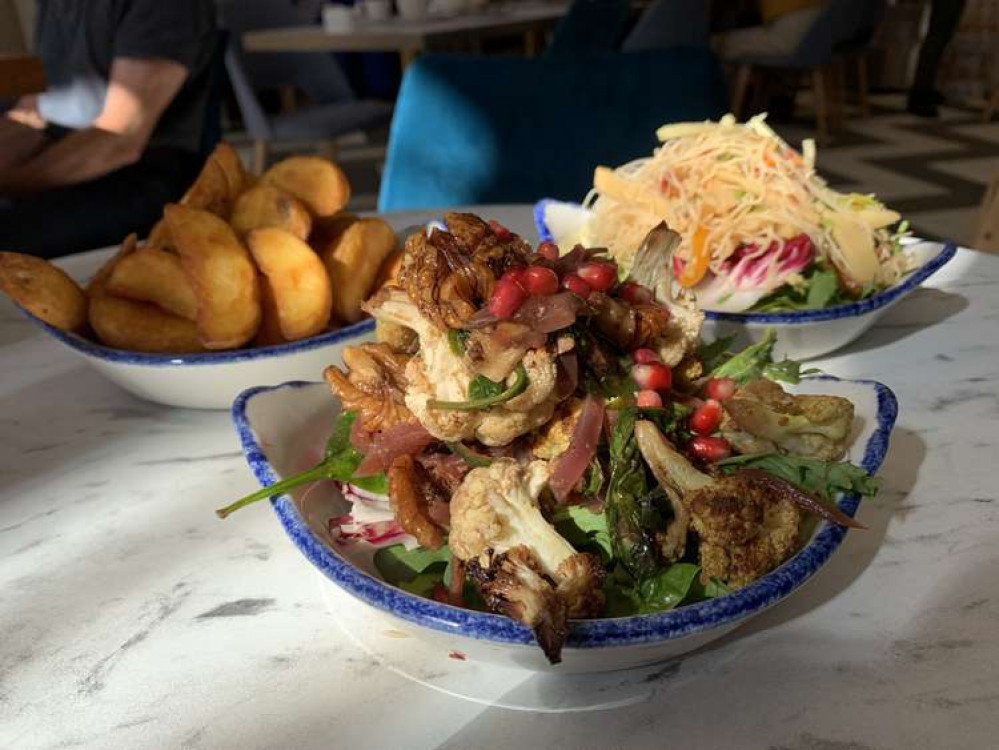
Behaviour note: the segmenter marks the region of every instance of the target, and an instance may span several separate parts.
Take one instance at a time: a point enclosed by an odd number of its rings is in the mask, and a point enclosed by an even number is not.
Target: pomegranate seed
[[[499,238],[504,239],[508,238],[513,235],[509,230],[497,221],[491,218],[488,223],[492,230]]]
[[[617,282],[617,268],[615,264],[606,262],[592,261],[582,265],[578,271],[578,275],[585,281],[595,290],[603,292],[611,289]]]
[[[632,359],[637,364],[646,364],[654,362],[659,362],[659,357],[656,352],[648,348],[639,348],[632,352]]]
[[[523,287],[514,279],[505,275],[495,285],[488,303],[488,309],[496,318],[507,319],[513,316],[528,296]]]
[[[537,254],[551,261],[554,261],[558,259],[560,255],[560,249],[554,242],[548,241],[544,241],[537,247]]]
[[[632,377],[641,389],[658,391],[662,392],[670,390],[672,383],[672,376],[671,369],[665,364],[658,362],[652,362],[645,364],[637,364],[632,369]]]
[[[660,394],[652,390],[642,390],[637,395],[637,405],[640,407],[653,407],[655,408],[662,407],[663,403]]]
[[[577,274],[573,273],[569,273],[562,279],[562,287],[575,294],[583,299],[587,299],[593,291],[591,286]]]
[[[722,408],[720,402],[713,400],[709,400],[696,408],[689,418],[688,423],[692,431],[702,435],[709,435],[717,430],[722,420]]]
[[[723,401],[732,396],[736,389],[736,382],[730,378],[712,378],[706,384],[704,390],[708,398],[719,401]]]
[[[698,435],[692,438],[689,445],[690,452],[696,457],[708,463],[713,463],[722,460],[731,456],[731,447],[726,439],[719,437],[713,437]]]
[[[549,295],[558,291],[559,287],[559,280],[557,274],[551,269],[541,266],[533,266],[526,269],[519,280],[522,286],[524,286],[528,293],[533,296]]]
[[[506,271],[501,277],[501,281],[505,279],[513,281],[522,286],[524,286],[524,277],[528,269],[526,266],[513,266]]]
[[[634,282],[626,282],[620,286],[619,295],[628,302],[632,304],[647,304],[653,302],[654,297],[651,291],[644,287]]]

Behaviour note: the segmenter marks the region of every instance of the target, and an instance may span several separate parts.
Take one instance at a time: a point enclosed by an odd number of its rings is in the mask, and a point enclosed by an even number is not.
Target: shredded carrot
[[[691,258],[685,265],[677,279],[682,286],[689,288],[694,286],[703,279],[708,270],[710,254],[706,245],[707,229],[703,226],[698,226],[693,235],[691,244],[692,250]]]

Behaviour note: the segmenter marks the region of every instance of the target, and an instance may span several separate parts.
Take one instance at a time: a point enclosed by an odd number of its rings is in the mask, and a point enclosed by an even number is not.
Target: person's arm
[[[0,177],[0,191],[7,193],[29,193],[77,183],[93,179],[135,162],[140,158],[161,115],[183,85],[188,73],[187,68],[177,62],[161,59],[117,58],[113,61],[104,106],[101,113],[90,128],[73,133],[57,141],[23,164]]]
[[[44,132],[45,122],[37,111],[35,96],[25,96],[20,99],[15,106],[0,117],[0,175],[21,165],[43,148],[47,141]]]

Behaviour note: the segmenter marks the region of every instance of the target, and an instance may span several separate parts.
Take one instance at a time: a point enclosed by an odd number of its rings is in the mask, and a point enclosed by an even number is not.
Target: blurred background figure
[[[34,51],[43,62],[48,86],[44,93],[22,98],[0,118],[0,246],[48,257],[117,243],[131,231],[144,235],[161,214],[163,204],[177,199],[194,178],[207,151],[218,137],[217,111],[212,124],[210,101],[214,53],[217,43],[213,0],[38,0]]]
[[[926,117],[938,117],[938,105],[943,102],[943,96],[936,88],[937,75],[943,55],[959,24],[966,4],[966,0],[932,0],[928,27],[920,49],[914,80],[908,96],[907,108],[910,113]]]

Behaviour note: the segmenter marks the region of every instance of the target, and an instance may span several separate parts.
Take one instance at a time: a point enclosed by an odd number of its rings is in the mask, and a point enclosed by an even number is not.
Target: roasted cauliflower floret
[[[472,469],[452,497],[450,543],[454,556],[467,563],[470,574],[479,584],[485,599],[499,611],[507,611],[498,603],[516,601],[521,615],[513,615],[533,628],[550,659],[557,662],[562,640],[552,641],[552,634],[565,634],[564,620],[568,616],[591,616],[599,612],[603,604],[602,580],[603,570],[599,560],[591,555],[577,552],[544,517],[538,505],[538,496],[550,477],[547,462],[537,460],[524,467],[512,459],[498,459],[488,467]],[[528,602],[539,605],[527,607]]]
[[[779,566],[795,549],[802,512],[786,493],[776,493],[764,483],[758,482],[748,473],[716,479],[698,470],[683,456],[674,450],[651,422],[637,422],[634,430],[639,447],[657,480],[669,496],[674,508],[674,520],[660,540],[665,558],[674,560],[676,553],[682,554],[688,523],[699,536],[699,554],[703,579],[717,578],[730,587],[741,587]]]
[[[403,291],[396,288],[388,288],[368,302],[367,308],[376,318],[408,326],[417,332],[420,342],[420,353],[409,361],[405,373],[408,384],[405,397],[406,406],[423,426],[436,438],[446,441],[478,440],[489,446],[506,445],[519,436],[539,427],[551,418],[558,400],[555,387],[557,371],[554,356],[544,349],[528,350],[521,361],[529,378],[525,391],[507,402],[487,409],[464,411],[433,407],[430,402],[434,400],[460,402],[468,400],[468,390],[475,373],[468,361],[451,350],[446,332],[426,319]],[[512,385],[516,376],[512,373],[506,380],[507,386]]]
[[[570,447],[572,435],[578,420],[582,412],[583,398],[571,397],[559,405],[557,412],[551,420],[540,429],[536,435],[531,449],[534,457],[539,459],[552,460],[558,457]]]
[[[732,588],[742,587],[777,567],[790,556],[795,547],[802,513],[798,506],[785,497],[780,497],[738,475],[715,481],[711,486],[693,493],[688,499],[694,529],[700,537],[700,559],[703,577],[719,579]]]
[[[413,416],[404,403],[407,384],[405,370],[410,358],[382,343],[367,343],[357,346],[345,347],[342,353],[346,374],[333,365],[325,369],[324,376],[333,391],[340,399],[345,409],[357,412],[363,428],[369,432],[386,429],[396,424],[413,421]]]
[[[773,446],[776,451],[802,455],[828,461],[840,460],[845,453],[854,418],[854,406],[848,399],[838,396],[816,395],[794,395],[786,393],[780,385],[767,379],[760,379],[744,385],[731,397],[724,402],[724,408],[735,428],[727,422],[723,427],[723,435],[735,445],[744,446],[750,443],[741,433],[746,433],[758,439],[752,446],[756,448]]]

